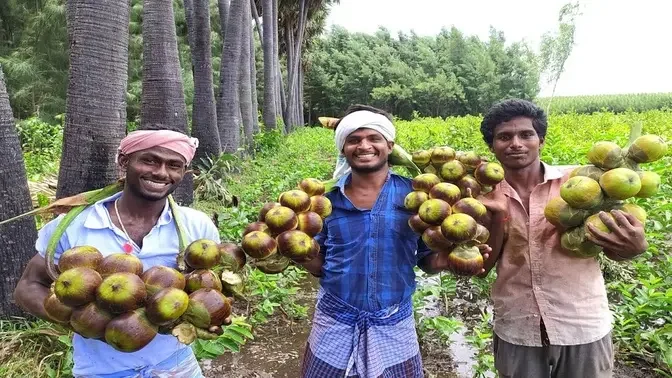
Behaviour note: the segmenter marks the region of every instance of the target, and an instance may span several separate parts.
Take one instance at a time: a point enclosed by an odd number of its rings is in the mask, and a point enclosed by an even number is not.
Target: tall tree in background
[[[194,95],[192,111],[192,125],[191,134],[200,140],[194,162],[198,163],[203,158],[207,156],[218,156],[221,152],[220,136],[217,127],[216,105],[214,91],[211,50],[209,0],[184,0],[185,10],[192,61],[194,86]]]
[[[566,62],[572,52],[575,41],[576,20],[581,15],[579,2],[574,3],[567,3],[560,9],[558,21],[559,27],[557,34],[545,33],[541,42],[541,71],[547,73],[547,84],[553,83],[553,87],[550,98],[548,102],[546,112],[549,113],[558,82],[564,70]]]
[[[129,4],[125,1],[103,0],[67,0],[74,2],[68,9],[75,9],[75,15],[67,18],[73,21],[70,51],[70,70],[67,94],[63,149],[58,182],[57,197],[67,196],[105,186],[117,179],[116,167],[114,158],[120,141],[124,136],[126,128],[126,105],[125,101],[127,81],[129,26]]]
[[[275,25],[273,9],[275,0],[263,0],[263,6],[262,12],[263,22],[263,38],[262,43],[264,67],[264,88],[263,119],[264,125],[266,130],[271,130],[276,128],[276,119],[278,112],[276,106],[278,102],[277,94],[278,96],[277,85],[278,85],[277,72],[275,64],[276,59],[275,38],[274,29]]]
[[[220,86],[217,108],[218,118],[218,126],[223,152],[234,153],[240,145],[240,138],[241,122],[240,117],[239,76],[242,36],[245,21],[244,12],[250,12],[249,0],[231,0],[230,5],[228,19],[225,26],[226,30],[222,52]]]
[[[156,0],[144,0],[142,29],[143,47],[143,65],[141,119],[141,128],[153,128],[159,124],[164,125],[170,129],[188,132],[187,121],[187,115],[180,63],[178,56],[176,32],[172,1]],[[174,193],[176,201],[181,204],[188,205],[193,202],[193,177],[189,172]]]
[[[253,36],[252,34],[251,11],[250,0],[243,0],[244,11],[242,16],[241,41],[241,45],[239,71],[239,91],[241,118],[244,134],[244,144],[249,147],[252,143],[254,127],[254,121],[257,115],[253,114],[252,98],[250,57],[252,52],[250,42]]]
[[[4,80],[4,75],[0,66],[0,194],[0,220],[4,220],[24,213],[31,210],[31,199],[28,186],[23,156]],[[25,218],[0,226],[0,242],[4,247],[0,267],[0,274],[2,278],[0,285],[0,317],[17,316],[22,315],[22,311],[14,303],[12,294],[26,264],[35,255],[34,244],[38,234],[33,216]]]
[[[257,88],[257,76],[256,53],[256,49],[254,33],[252,32],[250,40],[249,38],[250,50],[249,62],[250,70],[251,92],[252,102],[253,124],[253,132],[256,133],[260,131],[259,122],[259,104]],[[252,8],[256,10],[256,7],[253,0],[251,2]],[[255,25],[258,29],[259,24]]]

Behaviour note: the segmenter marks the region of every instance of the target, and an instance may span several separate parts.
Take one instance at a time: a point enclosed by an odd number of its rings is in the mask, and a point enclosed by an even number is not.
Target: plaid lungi
[[[311,332],[302,364],[302,378],[356,377],[361,378],[423,378],[422,365],[412,309],[411,300],[376,312],[360,311],[333,295],[320,288]]]

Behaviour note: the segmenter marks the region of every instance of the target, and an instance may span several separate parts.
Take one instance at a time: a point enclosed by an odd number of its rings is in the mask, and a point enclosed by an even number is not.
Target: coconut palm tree
[[[188,133],[187,114],[179,59],[178,55],[176,29],[172,2],[161,0],[144,0],[142,33],[143,43],[143,66],[141,112],[141,123],[140,128],[155,128],[157,124],[173,130],[177,130]],[[185,177],[174,193],[175,198],[178,203],[187,205],[193,203],[193,176],[189,173]]]
[[[0,220],[4,220],[31,210],[31,199],[28,187],[22,152],[7,92],[1,67],[0,68],[0,192],[4,193],[0,197]],[[13,303],[12,294],[14,289],[22,274],[22,270],[35,253],[34,244],[37,237],[36,225],[33,217],[26,217],[8,224],[0,226],[0,243],[5,247],[0,258],[0,274],[3,278],[0,287],[0,317],[17,316],[22,315],[22,311]]]
[[[68,0],[68,10],[76,10],[75,14],[67,17],[74,24],[71,26],[69,80],[67,94],[63,149],[58,182],[57,196],[61,197],[103,187],[118,178],[114,158],[118,146],[125,133],[126,127],[126,104],[125,100],[127,83],[129,29],[129,3],[125,1]]]

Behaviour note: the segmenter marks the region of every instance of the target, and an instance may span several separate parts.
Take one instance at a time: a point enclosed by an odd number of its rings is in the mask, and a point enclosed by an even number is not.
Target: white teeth
[[[143,179],[144,184],[152,188],[157,189],[162,189],[169,184],[165,183],[159,183]]]

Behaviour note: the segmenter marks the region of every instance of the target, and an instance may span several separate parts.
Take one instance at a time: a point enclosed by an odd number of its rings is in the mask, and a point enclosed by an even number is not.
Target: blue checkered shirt
[[[404,208],[405,196],[412,191],[411,181],[407,178],[389,172],[386,181],[372,209],[357,209],[345,195],[344,188],[350,181],[351,174],[344,175],[332,190],[325,195],[331,200],[333,210],[331,215],[325,219],[323,230],[316,238],[325,257],[321,286],[327,291],[354,307],[364,311],[377,311],[403,302],[410,299],[416,287],[414,268],[420,260],[431,253],[419,236],[407,225],[412,213]]]

